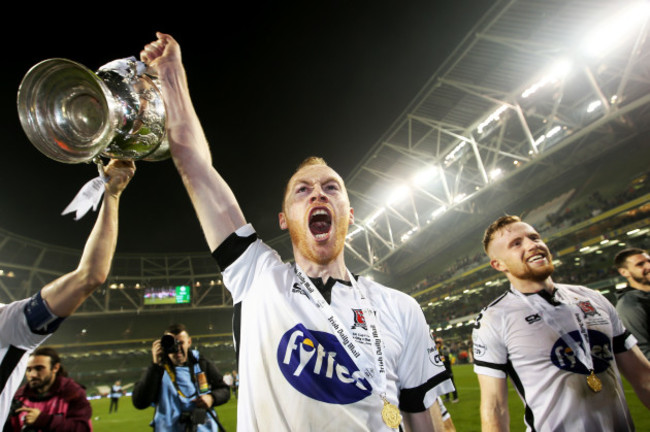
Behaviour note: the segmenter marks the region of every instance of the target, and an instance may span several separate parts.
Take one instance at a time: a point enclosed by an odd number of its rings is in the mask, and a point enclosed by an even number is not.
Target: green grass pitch
[[[479,407],[480,397],[478,382],[471,365],[458,365],[454,367],[454,376],[458,389],[460,402],[456,404],[446,404],[458,431],[463,432],[471,432],[480,431]],[[153,415],[153,408],[140,411],[133,408],[130,397],[125,397],[120,400],[118,413],[108,414],[109,402],[107,398],[91,401],[93,409],[93,428],[95,432],[137,432],[150,430],[148,425]],[[634,393],[627,381],[623,379],[625,393],[637,431],[650,431],[650,415]],[[511,423],[511,431],[525,431],[523,418],[524,414],[523,405],[513,387],[509,386],[509,400]],[[234,432],[236,428],[236,400],[233,396],[228,403],[217,408],[220,420],[228,432]]]
[[[119,402],[118,412],[108,413],[109,409],[110,399],[106,398],[91,401],[91,405],[93,410],[93,431],[96,432],[145,432],[154,430],[148,426],[154,415],[154,409],[138,410],[133,407],[130,397],[122,397]],[[236,398],[232,397],[226,404],[217,407],[217,411],[220,421],[227,432],[236,432],[236,421],[237,403]]]

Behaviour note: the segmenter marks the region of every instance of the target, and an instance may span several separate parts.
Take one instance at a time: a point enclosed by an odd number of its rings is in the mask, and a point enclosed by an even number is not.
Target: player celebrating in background
[[[485,232],[483,244],[493,268],[505,274],[511,284],[510,289],[484,309],[478,317],[473,334],[475,364],[474,369],[478,376],[481,392],[481,416],[483,431],[509,431],[509,420],[506,376],[510,377],[525,405],[525,421],[528,431],[630,431],[634,429],[619,376],[619,369],[628,380],[643,403],[650,408],[650,364],[636,345],[636,339],[623,327],[612,304],[598,292],[585,287],[553,283],[551,278],[554,268],[550,251],[535,229],[515,216],[504,216],[492,223]]]
[[[95,289],[102,285],[108,276],[117,240],[119,198],[135,172],[134,162],[113,160],[107,166],[105,172],[109,179],[107,183],[102,206],[93,229],[86,243],[77,269],[48,284],[31,298],[0,306],[0,355],[2,360],[0,395],[0,422],[4,423],[10,408],[12,398],[24,376],[28,354],[57,329],[63,319],[73,313]]]
[[[453,388],[429,336],[428,328],[419,305],[411,297],[364,278],[352,276],[345,265],[343,250],[348,227],[354,220],[343,179],[320,158],[308,158],[297,170],[287,185],[279,218],[280,228],[289,229],[296,266],[284,264],[276,252],[259,240],[252,226],[248,224],[230,188],[213,167],[210,150],[190,98],[179,46],[169,35],[158,34],[158,39],[145,47],[140,57],[158,70],[168,114],[168,134],[173,159],[191,198],[209,246],[223,273],[225,286],[231,291],[235,305],[235,334],[241,380],[238,404],[238,428],[245,431],[262,430],[346,430],[386,431],[399,427],[401,409],[404,425],[411,430],[433,430],[428,408],[434,404],[438,395],[450,392]]]

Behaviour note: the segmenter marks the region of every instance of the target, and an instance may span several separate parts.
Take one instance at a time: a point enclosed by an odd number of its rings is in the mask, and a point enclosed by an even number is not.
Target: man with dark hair
[[[598,292],[586,287],[554,283],[551,278],[554,268],[553,257],[537,231],[516,216],[505,216],[496,220],[486,231],[483,243],[492,267],[506,276],[512,286],[478,315],[473,333],[474,363],[481,391],[481,418],[483,431],[509,431],[508,395],[506,379],[509,375],[525,406],[525,421],[528,431],[630,431],[634,429],[621,383],[619,371],[626,377],[643,403],[650,408],[650,364],[636,345],[636,339],[623,326],[610,302]]]
[[[9,418],[7,424],[10,430],[17,432],[26,430],[48,432],[79,432],[92,430],[91,423],[92,409],[87,399],[84,388],[68,377],[61,363],[60,357],[54,349],[47,347],[37,349],[29,355],[26,370],[26,384],[19,388],[14,398],[16,406],[20,405]]]
[[[639,347],[645,356],[650,360],[650,256],[647,251],[637,248],[629,248],[621,251],[615,257],[615,265],[621,275],[627,279],[629,287],[617,292],[617,302],[616,309],[626,328],[637,338]]]
[[[57,329],[62,320],[73,313],[95,289],[102,285],[108,276],[117,240],[119,198],[136,170],[133,162],[113,160],[109,163],[105,170],[108,180],[106,184],[102,207],[84,249],[77,269],[49,283],[31,298],[0,305],[0,360],[2,364],[2,372],[0,376],[0,423],[4,423],[9,412],[12,399],[23,378],[27,362],[27,354],[35,348]]]
[[[141,51],[141,59],[157,70],[168,113],[168,135],[173,159],[193,203],[209,246],[223,273],[225,285],[232,294],[235,305],[234,327],[239,369],[241,378],[238,402],[238,428],[245,431],[268,430],[355,430],[388,431],[397,428],[402,421],[407,430],[430,431],[433,427],[428,408],[435,404],[437,396],[450,392],[453,388],[431,339],[421,308],[411,296],[350,273],[346,267],[343,253],[348,227],[355,220],[343,179],[320,158],[313,157],[304,161],[288,182],[278,220],[281,228],[290,231],[295,265],[285,264],[275,251],[261,241],[252,226],[248,224],[232,191],[212,165],[210,149],[191,101],[179,46],[171,36],[158,33],[158,39]]]
[[[152,423],[156,432],[173,431],[181,431],[216,432],[221,429],[214,407],[226,403],[230,397],[230,390],[223,380],[222,376],[214,364],[201,355],[197,350],[191,350],[192,340],[183,324],[173,324],[165,331],[163,338],[155,340],[152,345],[152,362],[134,388],[131,398],[136,409],[145,409],[154,405],[156,409]]]

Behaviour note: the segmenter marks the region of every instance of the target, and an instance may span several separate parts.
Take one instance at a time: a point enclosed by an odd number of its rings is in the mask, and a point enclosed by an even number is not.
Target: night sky
[[[51,10],[37,9],[15,33],[6,24],[1,31],[5,43],[0,82],[0,102],[3,151],[0,160],[0,228],[50,244],[81,249],[96,217],[91,213],[79,222],[60,214],[84,183],[97,175],[93,164],[68,165],[48,159],[29,142],[21,129],[16,108],[16,94],[20,81],[31,66],[47,58],[60,57],[74,60],[94,70],[111,60],[134,55],[160,31],[172,34],[180,42],[194,102],[212,149],[215,165],[234,190],[247,218],[266,240],[282,234],[276,224],[284,184],[298,163],[309,155],[322,155],[344,178],[348,176],[492,3],[475,0],[459,0],[446,2],[417,0],[405,2],[250,2],[234,4],[211,3],[215,11],[199,9],[151,12],[153,4],[125,19],[126,12],[79,15],[59,8]],[[118,252],[181,252],[206,250],[206,245],[188,198],[171,160],[156,163],[138,162],[136,176],[122,197]]]

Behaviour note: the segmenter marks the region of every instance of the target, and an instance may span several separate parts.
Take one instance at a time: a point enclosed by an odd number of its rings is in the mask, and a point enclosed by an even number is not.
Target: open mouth
[[[528,264],[529,263],[533,263],[541,261],[545,259],[546,258],[545,254],[541,253],[537,253],[539,254],[536,254],[527,259]]]
[[[309,229],[312,234],[316,240],[323,240],[328,239],[332,224],[331,215],[328,209],[324,208],[316,208],[311,211],[309,218]]]

